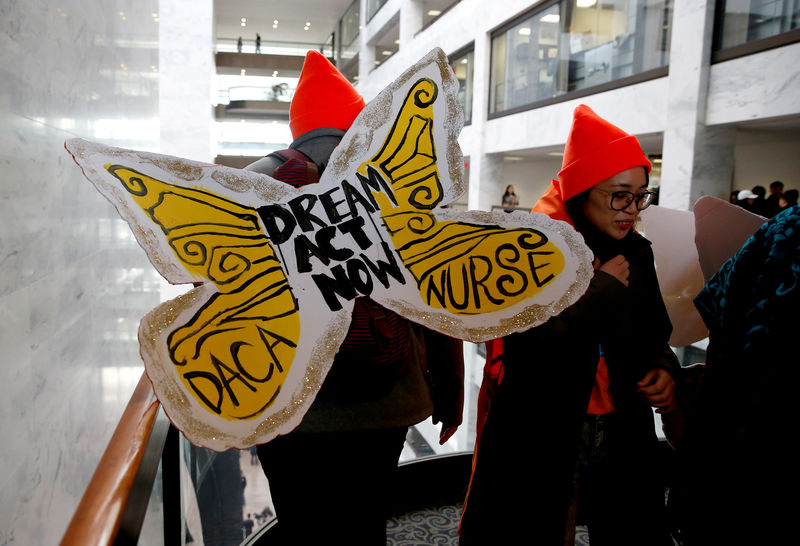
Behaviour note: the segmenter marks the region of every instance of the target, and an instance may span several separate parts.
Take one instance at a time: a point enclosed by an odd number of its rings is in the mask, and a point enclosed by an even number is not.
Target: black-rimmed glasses
[[[642,193],[636,194],[629,191],[611,191],[598,188],[593,188],[611,196],[611,201],[610,205],[613,210],[620,211],[624,210],[629,207],[631,203],[635,201],[637,210],[640,211],[644,210],[652,204],[656,195],[654,192],[646,191]]]

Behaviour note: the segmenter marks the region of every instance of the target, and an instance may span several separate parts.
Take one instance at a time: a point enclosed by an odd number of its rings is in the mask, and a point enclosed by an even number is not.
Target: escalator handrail
[[[160,405],[144,372],[126,408],[65,533],[61,543],[66,546],[105,545],[113,543],[117,535],[122,517]]]

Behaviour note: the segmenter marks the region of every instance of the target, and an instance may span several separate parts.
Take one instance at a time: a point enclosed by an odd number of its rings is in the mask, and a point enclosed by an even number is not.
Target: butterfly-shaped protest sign
[[[297,189],[264,175],[167,156],[108,147],[78,139],[67,140],[66,147],[97,189],[114,204],[159,272],[172,283],[204,282],[200,286],[155,308],[142,319],[139,336],[142,357],[156,393],[172,421],[194,443],[217,450],[263,443],[296,427],[316,395],[348,329],[354,298],[365,295],[414,321],[451,336],[477,342],[537,326],[575,301],[585,290],[592,275],[591,254],[580,236],[568,225],[539,214],[469,211],[441,208],[464,193],[463,159],[457,140],[464,119],[457,97],[458,84],[442,51],[437,48],[411,67],[364,108],[332,155],[319,183]]]

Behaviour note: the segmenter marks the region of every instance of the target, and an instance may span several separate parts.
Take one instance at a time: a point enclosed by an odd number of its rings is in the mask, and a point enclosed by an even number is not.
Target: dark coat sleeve
[[[440,333],[424,328],[423,333],[425,345],[428,377],[434,406],[432,418],[434,423],[442,422],[445,427],[460,425],[462,421],[464,398],[464,371],[463,342]]]
[[[620,315],[608,319],[615,324],[615,331],[605,339],[605,345],[613,394],[616,400],[624,403],[625,399],[636,395],[636,383],[650,370],[659,368],[668,370],[674,376],[680,366],[676,356],[667,344],[672,331],[672,326],[662,297],[655,270],[653,254],[649,244],[644,239],[642,244],[625,256],[630,264],[629,286],[626,291],[624,306]]]

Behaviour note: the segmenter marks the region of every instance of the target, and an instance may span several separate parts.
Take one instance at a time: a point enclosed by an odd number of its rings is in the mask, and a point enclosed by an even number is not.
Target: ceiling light
[[[466,64],[468,61],[468,59],[466,58],[464,58],[460,60],[461,65],[462,64]]]
[[[278,27],[278,25],[277,24],[273,24],[272,28],[275,29],[279,28]]]
[[[396,40],[394,40],[394,44],[397,45],[401,44],[400,43],[400,40],[398,39]]]
[[[241,27],[246,27],[246,22],[242,22],[240,23]]]
[[[392,55],[394,52],[389,50],[385,50],[381,52],[383,53],[382,54],[386,56]]]
[[[504,159],[508,161],[520,161],[524,159],[523,157],[515,156],[505,156]]]
[[[308,20],[305,24],[306,26],[310,26],[311,24]]]
[[[551,152],[547,153],[548,156],[552,156],[563,157],[564,153],[562,152]]]
[[[247,75],[246,74],[246,69],[241,69],[240,75],[243,76]]]
[[[442,10],[429,10],[427,13],[427,15],[434,17],[440,16],[442,12],[440,11]]]
[[[540,18],[540,21],[550,23],[557,23],[561,20],[559,14],[551,13]]]
[[[577,0],[576,5],[580,8],[586,8],[594,6],[597,2],[597,0]]]
[[[158,14],[154,12],[151,14],[153,18],[158,18]]]
[[[527,36],[531,34],[531,29],[528,27],[523,27],[519,29],[518,32],[520,35]]]
[[[246,21],[246,17],[242,17],[241,20],[241,22],[245,23]]]
[[[278,72],[279,71],[275,70],[272,75],[272,77],[276,77],[278,76]]]
[[[279,23],[279,22],[276,18],[274,21],[273,19],[273,24],[276,25],[280,24]]]

